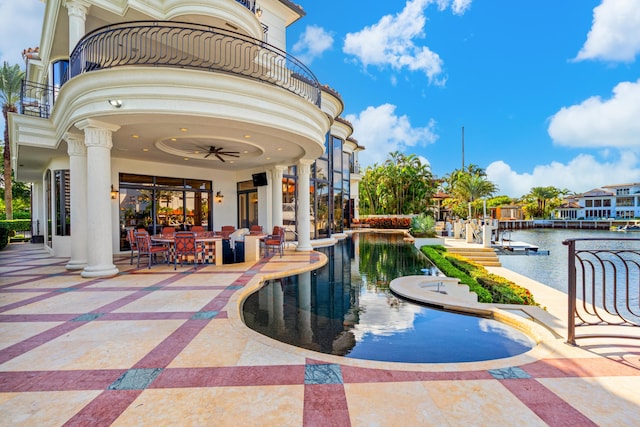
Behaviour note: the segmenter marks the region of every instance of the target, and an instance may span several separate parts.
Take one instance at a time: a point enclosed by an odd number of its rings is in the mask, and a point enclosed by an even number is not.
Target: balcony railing
[[[259,40],[237,33],[218,28],[182,22],[140,21],[118,24],[102,27],[85,36],[72,52],[67,73],[63,79],[62,85],[78,75],[94,71],[122,67],[144,66],[194,69],[217,73],[222,72],[240,76],[283,88],[307,100],[316,106],[320,106],[320,84],[312,72],[301,62],[286,52]],[[49,117],[58,89],[31,82],[24,82],[21,97],[21,113],[42,117]]]
[[[300,96],[318,106],[320,105],[320,85],[313,73],[301,62],[287,53],[262,41],[237,33],[218,28],[182,22],[150,21],[124,23],[103,27],[85,36],[78,44],[71,55],[67,79],[88,72],[124,66],[146,66],[196,69],[214,72],[223,72],[241,76],[278,86]]]
[[[609,337],[638,337],[637,329],[640,325],[640,238],[626,238],[584,239],[569,239],[563,242],[568,248],[568,332],[567,341],[574,346],[577,338]],[[577,336],[575,331],[578,327],[597,332]],[[635,328],[636,334],[627,334],[622,332],[629,329],[618,327],[628,327]],[[590,247],[578,248],[577,244]]]

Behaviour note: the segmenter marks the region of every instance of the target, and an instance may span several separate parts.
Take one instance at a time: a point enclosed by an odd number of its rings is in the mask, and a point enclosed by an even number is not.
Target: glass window
[[[182,178],[160,177],[156,177],[156,184],[157,186],[166,187],[170,187],[179,188],[184,187],[184,181]]]
[[[333,165],[333,171],[342,171],[342,154],[343,156],[342,147],[342,140],[336,137],[332,137],[333,143],[333,151],[332,155]]]
[[[330,175],[329,174],[329,164],[327,160],[317,159],[312,167],[312,177],[322,180],[328,180]]]
[[[69,170],[56,170],[54,173],[55,207],[55,219],[56,235],[63,236],[70,236],[70,175]]]

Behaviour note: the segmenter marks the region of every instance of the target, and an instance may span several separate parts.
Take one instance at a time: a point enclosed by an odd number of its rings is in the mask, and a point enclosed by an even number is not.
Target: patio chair
[[[259,225],[252,225],[250,228],[250,234],[262,234],[263,232],[263,227]]]
[[[176,231],[175,228],[176,227],[168,226],[164,226],[162,230],[162,235],[166,236],[170,236],[174,235]]]
[[[145,231],[136,231],[134,233],[137,246],[138,256],[137,263],[137,267],[140,268],[140,260],[142,256],[148,256],[148,268],[151,269],[152,260],[157,260],[157,254],[163,254],[164,262],[168,262],[168,257],[169,247],[163,244],[154,244],[151,240],[150,235]]]
[[[205,251],[205,244],[196,242],[196,236],[194,232],[176,232],[174,236],[174,270],[178,269],[177,268],[178,259],[180,259],[180,264],[182,268],[184,257],[193,256],[194,268],[197,268],[198,260],[198,254],[200,254],[204,263]]]
[[[285,232],[283,228],[278,226],[274,226],[272,234],[268,235],[264,240],[265,250],[265,256],[268,256],[272,250],[278,250],[281,258],[283,256],[284,248],[284,242]]]
[[[195,226],[191,226],[189,231],[196,233],[201,233],[205,232],[205,228],[203,226],[197,225],[193,225]]]
[[[130,247],[130,265],[132,265],[134,252],[138,251],[137,250],[137,244],[135,236],[135,229],[131,228],[131,229],[127,230],[127,242],[129,243]]]

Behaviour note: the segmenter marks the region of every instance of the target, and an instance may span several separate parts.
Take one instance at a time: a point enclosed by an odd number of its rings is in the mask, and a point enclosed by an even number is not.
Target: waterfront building
[[[357,213],[357,184],[362,177],[356,167],[358,151],[363,149],[351,136],[354,127],[340,116],[345,108],[338,92],[319,82],[307,66],[286,52],[287,27],[304,17],[304,9],[288,0],[242,0],[147,2],[131,0],[48,0],[46,6],[39,49],[29,49],[19,112],[8,118],[16,180],[33,183],[33,216],[35,228],[51,255],[70,258],[66,268],[81,270],[84,277],[106,277],[117,273],[112,254],[127,251],[126,230],[143,225],[152,233],[167,225],[184,229],[196,224],[213,231],[226,224],[246,228],[259,223],[268,232],[276,225],[286,225],[300,252],[311,250],[313,241],[339,234]]]
[[[640,218],[640,183],[609,185],[594,189],[581,194],[566,197],[563,204],[555,211],[555,217],[561,219],[583,219],[587,220],[604,219],[615,219],[620,220]]]

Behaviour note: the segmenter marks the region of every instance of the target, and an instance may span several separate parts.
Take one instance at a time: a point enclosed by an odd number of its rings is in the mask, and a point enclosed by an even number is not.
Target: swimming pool
[[[431,274],[440,274],[412,244],[404,242],[401,234],[358,233],[334,246],[317,249],[328,255],[329,263],[316,271],[269,281],[259,290],[245,299],[242,310],[245,324],[253,330],[282,342],[323,353],[368,360],[416,363],[449,363],[491,360],[514,356],[530,350],[536,344],[527,335],[507,325],[491,319],[443,311],[409,302],[393,294],[389,289],[389,282],[396,277],[421,274],[425,268]]]

